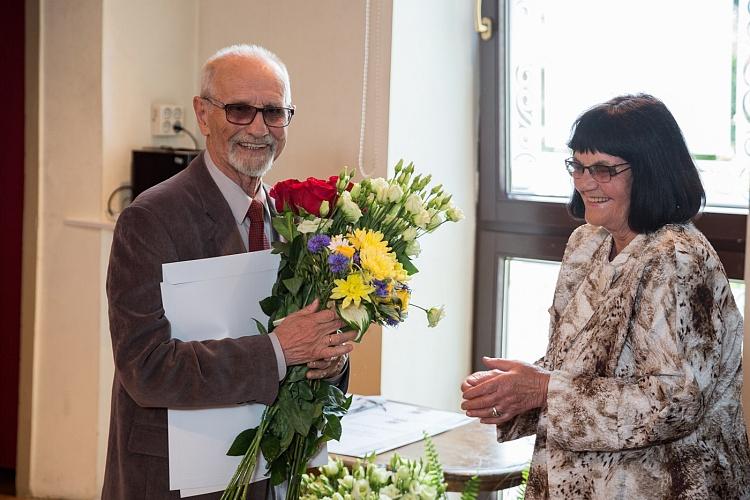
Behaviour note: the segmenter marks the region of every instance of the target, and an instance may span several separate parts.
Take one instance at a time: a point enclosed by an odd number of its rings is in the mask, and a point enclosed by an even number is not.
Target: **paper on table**
[[[232,338],[258,333],[253,318],[265,324],[267,317],[263,314],[258,302],[269,294],[276,277],[280,257],[267,251],[165,264],[163,268],[162,298],[166,317],[171,321],[172,337],[185,341]],[[227,457],[226,452],[238,433],[259,423],[265,406],[257,404],[217,408],[186,410],[168,410],[168,437],[170,464],[170,490],[181,490],[182,497],[222,490],[230,480],[242,457]],[[254,480],[262,479],[266,464],[260,455]]]
[[[369,453],[381,453],[419,441],[424,438],[424,432],[432,436],[469,423],[474,420],[461,413],[437,410],[391,401],[381,397],[363,396],[355,395],[349,411],[342,419],[342,435],[340,441],[329,441],[328,448],[330,453],[362,458]]]

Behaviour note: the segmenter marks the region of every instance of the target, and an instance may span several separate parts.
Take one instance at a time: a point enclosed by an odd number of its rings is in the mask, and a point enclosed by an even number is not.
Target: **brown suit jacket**
[[[183,342],[171,338],[169,321],[165,319],[160,290],[162,263],[214,257],[244,252],[245,248],[228,204],[212,179],[200,154],[183,172],[143,193],[120,215],[114,233],[107,279],[110,326],[115,366],[112,395],[109,440],[102,498],[106,500],[161,499],[180,498],[177,491],[169,492],[168,475],[167,408],[191,408],[228,405],[247,402],[270,404],[275,400],[279,385],[277,364],[271,341],[265,335],[199,342]],[[248,498],[265,498],[266,482],[255,485]],[[220,494],[191,497],[197,500],[218,498]]]

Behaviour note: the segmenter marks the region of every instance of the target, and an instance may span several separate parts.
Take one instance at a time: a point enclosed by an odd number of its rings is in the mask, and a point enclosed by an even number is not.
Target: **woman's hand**
[[[545,406],[550,372],[540,367],[523,362],[484,357],[483,362],[491,371],[480,371],[469,376],[461,386],[464,400],[461,407],[469,417],[479,417],[481,423],[492,424],[502,424],[527,411]]]

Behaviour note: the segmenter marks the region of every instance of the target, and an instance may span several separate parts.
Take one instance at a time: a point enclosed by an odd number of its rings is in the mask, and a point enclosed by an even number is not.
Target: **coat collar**
[[[562,286],[557,287],[552,311],[554,331],[550,338],[551,342],[548,352],[554,370],[565,366],[577,371],[604,376],[614,368],[626,334],[639,282],[641,256],[648,239],[645,235],[639,235],[610,263],[608,259],[613,239],[602,229],[590,231],[573,243],[573,247],[561,271]]]
[[[186,169],[189,189],[196,197],[206,217],[194,222],[202,226],[200,234],[205,234],[207,239],[211,240],[213,248],[217,255],[226,255],[246,252],[244,245],[237,229],[233,214],[226,200],[208,172],[203,156],[204,152],[197,156]]]

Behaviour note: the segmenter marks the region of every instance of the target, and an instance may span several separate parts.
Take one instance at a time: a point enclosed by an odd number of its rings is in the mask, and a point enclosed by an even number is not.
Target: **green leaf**
[[[267,330],[264,325],[254,318],[252,318],[256,325],[256,327],[258,331],[261,335],[265,335],[268,333]]]
[[[301,384],[296,384],[299,388],[299,395],[306,401],[313,401],[313,392],[308,383],[299,383]]]
[[[340,417],[331,415],[327,418],[327,423],[324,435],[330,438],[338,441],[341,437],[342,429],[340,421]]]
[[[283,302],[278,296],[271,296],[267,297],[259,302],[261,308],[264,314],[270,317],[282,306]]]
[[[284,256],[288,256],[289,251],[290,247],[287,242],[275,241],[271,243],[272,250],[273,249],[272,253],[276,254],[280,254]]]
[[[477,500],[479,493],[480,481],[477,475],[471,477],[469,481],[466,482],[465,486],[460,498],[462,500]],[[522,495],[520,498],[523,499]]]
[[[280,408],[286,415],[292,428],[299,434],[303,436],[307,434],[311,425],[312,421],[311,415],[307,415],[301,409],[296,402],[290,399],[279,401]]]
[[[294,223],[294,215],[291,213],[287,213],[280,217],[273,217],[272,224],[274,228],[286,241],[291,242],[295,236],[299,234]]]
[[[403,266],[408,275],[412,275],[417,273],[418,269],[405,254],[397,255],[397,259]]]
[[[299,290],[304,283],[303,278],[296,276],[295,277],[283,280],[284,285],[290,293],[296,296],[298,294]]]
[[[227,456],[244,456],[249,448],[254,438],[258,428],[254,428],[243,431],[237,436],[227,452]]]
[[[284,380],[284,385],[288,386],[290,384],[295,383],[301,381],[306,381],[307,365],[296,365],[288,369],[286,377]]]
[[[274,435],[268,432],[262,439],[260,444],[261,450],[267,462],[270,462],[278,457],[281,451],[280,446],[280,440]]]
[[[267,465],[271,465],[271,476],[270,478],[272,485],[276,486],[282,483],[286,480],[287,472],[287,465],[281,460],[277,460]]]

